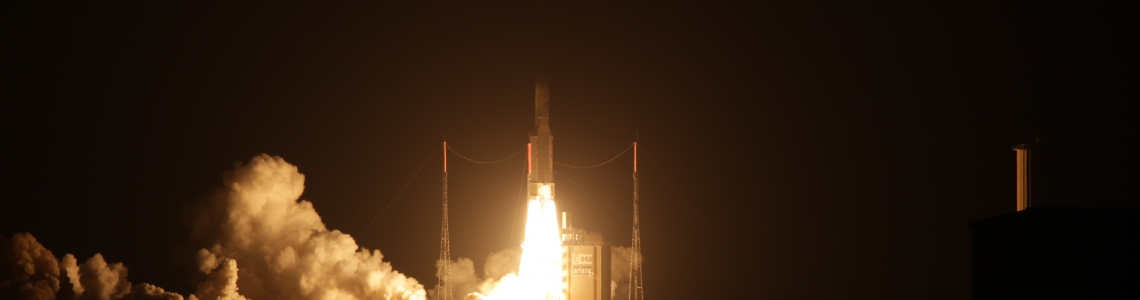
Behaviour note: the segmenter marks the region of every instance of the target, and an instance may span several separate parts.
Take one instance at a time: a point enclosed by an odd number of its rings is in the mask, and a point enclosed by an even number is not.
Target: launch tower
[[[442,186],[442,219],[441,232],[440,255],[439,261],[442,265],[438,283],[436,289],[437,299],[442,300],[452,300],[451,269],[448,212],[448,204],[447,147],[446,140],[443,143],[443,163]]]

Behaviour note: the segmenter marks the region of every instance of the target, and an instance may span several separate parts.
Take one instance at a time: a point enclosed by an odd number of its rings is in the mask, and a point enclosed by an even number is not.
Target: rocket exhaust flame
[[[538,189],[538,196],[528,201],[527,217],[520,265],[518,274],[509,274],[501,279],[498,285],[493,288],[487,296],[472,294],[473,298],[479,298],[491,300],[523,299],[530,300],[545,300],[564,299],[562,288],[562,259],[563,251],[555,203],[551,196],[551,190],[549,185],[541,185]]]
[[[550,191],[549,186],[541,186],[539,198],[528,202],[528,214],[525,238],[522,246],[523,252],[520,268],[520,281],[530,289],[525,295],[530,299],[556,299],[561,298],[561,268],[562,250],[555,203],[550,197]]]

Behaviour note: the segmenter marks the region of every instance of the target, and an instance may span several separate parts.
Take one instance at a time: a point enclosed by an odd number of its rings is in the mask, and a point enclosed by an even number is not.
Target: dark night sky
[[[0,234],[30,232],[58,256],[72,252],[82,260],[97,252],[130,268],[130,281],[153,283],[184,294],[194,290],[186,275],[191,268],[174,263],[172,252],[188,235],[179,221],[185,206],[217,188],[225,171],[261,152],[282,156],[307,176],[304,199],[312,201],[328,226],[352,234],[361,246],[379,249],[396,269],[433,286],[438,244],[439,157],[435,159],[367,232],[363,227],[396,194],[443,139],[470,157],[492,160],[524,148],[533,120],[533,84],[539,71],[549,75],[556,160],[582,165],[607,159],[638,137],[645,158],[641,163],[646,294],[655,299],[692,299],[720,296],[779,299],[964,299],[970,296],[970,221],[1010,213],[1014,208],[1014,144],[1043,138],[1034,165],[1034,201],[1038,206],[1136,206],[1135,196],[1125,196],[1137,161],[1122,145],[1135,136],[1134,113],[1122,103],[1136,100],[1123,58],[1132,28],[1122,9],[1084,4],[1017,3],[913,4],[905,3],[704,5],[687,4],[513,5],[434,4],[424,6],[152,3],[4,5],[2,172]],[[496,166],[476,165],[452,158],[451,186],[453,257],[471,257],[480,268],[487,253],[507,247],[523,166],[516,161]],[[630,235],[630,156],[588,171],[556,167],[560,205],[575,214],[575,226],[602,232],[613,245],[628,246]],[[683,203],[684,198],[707,220],[707,227]]]

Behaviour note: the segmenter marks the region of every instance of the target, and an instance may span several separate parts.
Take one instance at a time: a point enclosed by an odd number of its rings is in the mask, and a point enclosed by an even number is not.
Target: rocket
[[[545,187],[549,187],[548,194],[542,196],[553,198],[553,138],[549,124],[549,90],[545,77],[541,75],[536,79],[535,94],[535,128],[531,131],[530,142],[528,146],[528,199],[533,199],[548,191],[541,191]]]

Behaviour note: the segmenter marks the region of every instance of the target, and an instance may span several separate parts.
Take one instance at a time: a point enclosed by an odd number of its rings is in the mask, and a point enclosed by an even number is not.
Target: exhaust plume
[[[517,273],[521,262],[522,248],[508,248],[493,253],[488,256],[485,262],[484,269],[484,278],[491,279],[500,278],[510,273]]]
[[[226,259],[219,264],[208,276],[207,280],[199,285],[198,289],[196,294],[189,297],[190,300],[248,300],[237,293],[237,285],[238,271],[236,261],[230,259]]]
[[[58,262],[53,254],[39,243],[32,235],[24,233],[15,233],[10,240],[0,234],[0,297],[7,299],[24,299],[47,300],[53,299],[60,286]]]
[[[161,288],[148,284],[132,285],[127,279],[127,268],[120,263],[107,263],[101,254],[96,254],[80,266],[72,254],[66,254],[59,261],[29,233],[17,233],[9,240],[0,235],[0,296],[6,299],[43,300],[55,299],[64,300],[184,300],[181,295],[165,291]]]
[[[451,294],[450,299],[462,299],[464,295],[477,291],[480,283],[480,278],[476,275],[473,261],[468,258],[459,258],[450,262],[451,278],[450,276]],[[437,260],[437,268],[436,277],[441,278],[445,271],[444,266],[444,260]],[[439,289],[434,289],[428,292],[431,299],[443,299]]]
[[[508,248],[490,254],[486,259],[481,279],[476,273],[471,259],[465,258],[459,258],[451,263],[452,271],[453,299],[489,299],[486,295],[490,294],[503,282],[517,281],[522,253],[522,248]],[[632,249],[628,247],[611,247],[611,299],[624,299],[624,295],[628,295]],[[437,277],[442,274],[442,261],[438,261],[437,266]],[[439,298],[432,290],[431,299]],[[643,259],[639,255],[637,259]]]
[[[472,259],[466,258],[459,258],[451,263],[452,299],[464,299],[474,293],[478,297],[482,297],[482,294],[489,294],[498,285],[500,280],[509,274],[518,274],[522,252],[522,248],[509,248],[494,252],[488,255],[484,264],[482,277],[477,276]],[[443,263],[440,259],[437,263],[437,277],[443,274]],[[441,299],[434,291],[431,291],[432,299]]]
[[[233,260],[241,267],[236,273],[236,279],[227,277],[241,287],[241,294],[256,300],[359,299],[426,299],[426,293],[422,285],[415,280],[395,271],[378,250],[360,248],[352,237],[337,230],[328,230],[310,201],[299,200],[304,188],[304,177],[297,168],[279,157],[262,154],[253,158],[245,165],[238,164],[224,179],[224,186],[191,214],[187,220],[190,228],[191,245],[199,246],[196,263],[199,271],[206,273]]]
[[[76,280],[80,284],[73,287],[79,300],[108,300],[121,298],[130,292],[131,283],[126,280],[128,273],[127,268],[121,263],[108,264],[99,252],[82,264],[77,266],[73,255],[65,254],[63,268],[68,270],[69,276],[73,269],[77,275]]]
[[[304,187],[304,176],[281,158],[262,154],[253,158],[246,165],[239,164],[224,177],[224,186],[206,201],[198,204],[185,220],[190,230],[190,244],[198,251],[193,256],[196,270],[205,275],[196,292],[188,296],[187,300],[269,300],[398,299],[421,300],[426,299],[426,292],[417,281],[393,270],[390,264],[383,261],[380,251],[360,248],[352,237],[337,230],[328,231],[310,202],[299,199]],[[98,253],[80,264],[73,254],[66,254],[59,260],[30,234],[17,233],[10,239],[0,236],[0,298],[34,300],[184,300],[183,296],[149,284],[132,285],[127,279],[128,269],[121,263],[109,263]]]
[[[633,252],[631,247],[611,247],[611,298],[616,299],[629,295],[629,284],[631,272],[631,262]],[[643,257],[639,256],[635,259],[643,260]]]

